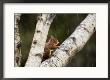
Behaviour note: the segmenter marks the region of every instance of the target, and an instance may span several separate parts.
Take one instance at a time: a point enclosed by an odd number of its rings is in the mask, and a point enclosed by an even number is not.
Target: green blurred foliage
[[[79,25],[82,20],[84,20],[87,15],[88,14],[56,14],[56,16],[51,25],[48,33],[48,38],[52,35],[56,37],[59,40],[60,44],[68,37],[70,36],[73,31],[74,33],[75,28]],[[20,24],[19,29],[20,27],[20,35],[22,42],[22,56],[23,54],[22,61],[22,65],[20,66],[24,66],[26,61],[27,60],[31,45],[34,34],[35,29],[37,21],[37,14],[22,14],[21,17]],[[90,39],[86,44],[84,48],[78,53],[73,57],[75,58],[70,59],[70,61],[67,66],[70,67],[89,67],[94,66],[95,68],[96,64],[96,33],[94,33],[92,37]]]

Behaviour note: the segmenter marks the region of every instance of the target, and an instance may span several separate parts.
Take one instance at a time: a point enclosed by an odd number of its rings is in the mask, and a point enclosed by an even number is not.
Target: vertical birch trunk
[[[96,14],[89,14],[80,24],[70,36],[62,43],[58,49],[55,50],[57,51],[55,51],[50,59],[48,59],[41,63],[40,67],[59,67],[66,66],[70,58],[70,57],[74,56],[77,52],[81,50],[92,35],[94,33],[96,25]]]
[[[38,16],[38,22],[37,22],[35,31],[33,39],[31,46],[31,47],[27,61],[25,65],[25,67],[38,67],[41,63],[44,51],[45,44],[47,37],[50,26],[55,16],[54,14],[50,14],[46,13],[48,14],[42,14]]]
[[[15,49],[14,58],[14,65],[15,67],[19,67],[21,64],[21,56],[22,58],[21,51],[21,43],[19,31],[19,24],[18,24],[20,20],[20,15],[22,14],[15,14],[15,18],[14,16],[15,20],[15,27],[14,28],[15,32],[13,33],[15,33],[14,37],[15,39],[15,43],[14,44],[15,48],[13,49]]]

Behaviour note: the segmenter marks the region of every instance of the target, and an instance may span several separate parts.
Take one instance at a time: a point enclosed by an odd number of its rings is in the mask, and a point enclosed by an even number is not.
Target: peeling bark
[[[38,67],[41,63],[44,51],[45,44],[47,37],[50,26],[55,16],[55,14],[50,14],[46,13],[48,14],[41,14],[37,17],[38,21],[36,25],[36,27],[33,39],[31,47],[27,61],[25,65],[25,67]]]
[[[14,27],[15,33],[14,37],[15,39],[15,45],[14,43],[15,47],[14,50],[15,48],[14,59],[14,65],[15,67],[19,67],[21,64],[21,56],[22,58],[21,51],[21,43],[19,31],[19,27],[17,26],[19,26],[20,16],[22,14],[15,14],[15,18],[14,16],[15,20],[15,29]]]
[[[55,50],[57,51],[55,51],[50,59],[48,59],[41,63],[40,67],[59,67],[66,66],[69,61],[70,57],[74,56],[77,52],[81,50],[92,35],[94,33],[96,25],[96,14],[89,14],[80,24],[70,36],[62,43],[58,49]]]

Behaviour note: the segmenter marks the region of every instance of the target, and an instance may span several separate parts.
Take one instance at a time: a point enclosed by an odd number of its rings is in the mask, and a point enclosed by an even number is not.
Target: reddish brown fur
[[[49,40],[46,42],[44,50],[43,61],[47,59],[52,55],[52,51],[56,49],[57,48],[59,47],[57,46],[59,42],[58,42],[57,38],[56,38],[52,36],[51,36]]]

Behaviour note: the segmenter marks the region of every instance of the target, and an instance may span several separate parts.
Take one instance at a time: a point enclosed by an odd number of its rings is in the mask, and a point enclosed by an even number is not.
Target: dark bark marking
[[[17,25],[21,22],[20,21],[19,19],[16,19],[16,23]]]
[[[37,33],[40,33],[42,31],[38,30],[37,29]]]
[[[52,18],[52,20],[55,16],[55,14],[50,14],[50,18]]]
[[[75,42],[76,42],[76,38],[74,37],[69,37]]]
[[[19,57],[16,57],[16,62],[18,65],[19,59]]]
[[[64,48],[64,50],[67,54],[68,50],[65,50]]]
[[[81,29],[82,28],[89,33],[89,31],[86,27],[85,29],[85,26],[87,25],[83,24],[78,25],[81,26],[76,29]],[[84,27],[83,27],[83,26],[84,26]]]
[[[41,16],[40,21],[43,21],[43,18]]]
[[[55,67],[57,67],[57,64],[54,64]]]
[[[56,14],[50,14],[50,16],[48,18],[49,21],[52,21],[54,19],[55,15]]]
[[[42,21],[43,21],[42,14],[39,14],[37,18],[37,20]]]
[[[39,53],[37,54],[34,55],[36,56],[40,56],[38,57],[43,58],[43,55]]]
[[[87,26],[84,24],[80,24],[81,28],[82,28],[89,33],[89,30],[86,28],[81,26]]]
[[[21,45],[21,41],[20,40],[17,44],[17,48],[20,49]]]
[[[95,26],[93,30],[95,33],[96,29]]]
[[[37,40],[35,40],[34,39],[33,44],[36,44],[37,42]]]
[[[50,25],[50,23],[48,22],[45,24]]]
[[[60,58],[56,56],[57,60],[60,61]]]
[[[89,30],[87,28],[83,27],[82,27],[85,31],[89,33]]]

